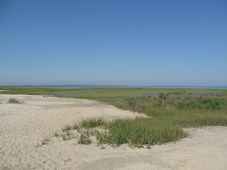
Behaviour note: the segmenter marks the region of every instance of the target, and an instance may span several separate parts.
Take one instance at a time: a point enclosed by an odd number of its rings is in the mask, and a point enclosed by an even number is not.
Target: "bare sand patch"
[[[89,118],[117,119],[120,118],[134,118],[141,114],[121,110],[115,107],[94,101],[78,99],[70,99],[51,97],[36,96],[30,95],[0,95],[0,169],[24,170],[37,169],[86,170],[142,170],[227,170],[227,164],[226,160],[227,156],[227,127],[209,127],[198,129],[186,129],[191,136],[177,142],[158,146],[154,146],[150,149],[146,149],[130,148],[126,145],[115,148],[108,146],[104,149],[102,149],[93,144],[87,146],[77,144],[75,140],[65,141],[55,141],[41,147],[37,147],[43,140],[53,135],[59,129],[69,124]],[[16,98],[24,103],[22,104],[7,104],[8,98]]]

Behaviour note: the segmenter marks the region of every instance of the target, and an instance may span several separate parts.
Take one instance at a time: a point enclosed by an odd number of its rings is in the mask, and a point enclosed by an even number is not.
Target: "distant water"
[[[79,88],[77,89],[84,88],[126,88],[129,86],[120,86],[104,85],[21,85],[17,86],[12,86],[14,87],[29,88],[61,88],[66,89],[64,88],[71,89],[75,89]]]
[[[227,89],[227,86],[217,86],[199,85],[194,86],[192,85],[155,85],[145,86],[127,85],[129,86],[125,85],[20,85],[15,87],[19,87],[34,88],[65,88],[72,89],[79,88],[77,89],[86,88],[192,88],[209,89]]]
[[[201,86],[195,85],[196,86],[190,85],[162,85],[158,86],[138,86],[136,87],[151,88],[189,88],[193,89],[193,88],[197,89],[195,88],[200,89],[227,89],[227,86],[213,86],[199,85]]]

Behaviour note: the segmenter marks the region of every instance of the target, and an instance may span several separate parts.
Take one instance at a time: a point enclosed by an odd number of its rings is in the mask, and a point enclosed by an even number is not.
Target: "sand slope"
[[[50,97],[22,95],[0,95],[0,170],[25,170],[36,169],[79,170],[158,170],[227,170],[227,127],[210,127],[199,129],[187,129],[191,136],[178,142],[159,146],[154,146],[150,149],[132,149],[125,145],[117,148],[108,147],[105,149],[101,149],[93,144],[88,146],[82,145],[78,145],[75,140],[65,141],[52,141],[48,145],[40,146],[41,141],[46,138],[53,136],[55,131],[67,125],[83,119],[101,117],[105,119],[128,118],[135,118],[138,114],[127,111],[123,111],[112,106],[93,101],[77,99],[69,99]],[[22,104],[8,104],[7,100],[13,97],[25,102]]]

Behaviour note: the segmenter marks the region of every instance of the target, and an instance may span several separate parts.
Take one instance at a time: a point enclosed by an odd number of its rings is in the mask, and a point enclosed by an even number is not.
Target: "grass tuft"
[[[92,119],[88,120],[85,120],[81,122],[79,126],[83,128],[87,128],[85,129],[91,128],[100,127],[105,125],[105,122],[101,119]]]
[[[108,124],[107,129],[108,129],[108,133],[99,133],[97,137],[97,140],[101,143],[108,143],[118,145],[125,144],[129,144],[135,146],[152,145],[156,144],[160,144],[172,141],[175,141],[186,136],[186,133],[181,128],[173,126],[171,126],[167,124],[163,124],[163,122],[150,119],[137,119],[133,120],[117,120],[112,122]]]
[[[81,133],[78,143],[78,144],[82,144],[87,145],[92,143],[91,139],[90,138],[89,132],[87,131],[83,131],[85,132]]]

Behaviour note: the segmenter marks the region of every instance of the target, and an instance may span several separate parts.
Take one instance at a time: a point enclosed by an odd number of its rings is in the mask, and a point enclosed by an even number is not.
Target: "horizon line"
[[[198,84],[200,85],[190,84],[165,84],[164,86],[164,84],[138,85],[120,84],[20,84],[20,85],[15,84],[1,85],[0,83],[0,87],[32,87],[43,88],[47,87],[52,88],[50,87],[58,88],[56,87],[65,88],[77,88],[96,87],[116,87],[121,88],[119,87],[132,88],[227,88],[227,85],[206,85]]]

